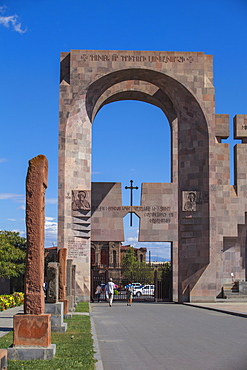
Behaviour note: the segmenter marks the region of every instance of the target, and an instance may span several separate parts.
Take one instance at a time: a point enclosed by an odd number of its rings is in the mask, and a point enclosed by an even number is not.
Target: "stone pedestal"
[[[48,347],[51,343],[51,319],[50,314],[36,315],[22,314],[14,315],[13,327],[14,329],[14,339],[13,346],[41,346]]]
[[[8,359],[11,360],[50,360],[54,358],[56,351],[56,345],[54,344],[49,344],[51,345],[47,347],[31,346],[17,346],[9,347],[8,350]]]
[[[16,314],[13,319],[14,339],[13,346],[8,348],[8,359],[13,360],[21,360],[42,359],[46,360],[51,359],[54,357],[56,349],[56,345],[51,343],[51,315],[49,314],[36,315],[24,314]]]
[[[59,332],[63,333],[67,331],[67,323],[65,323],[63,322],[64,314],[63,302],[58,302],[56,303],[46,303],[45,306],[45,313],[51,315],[51,331],[54,332]]]

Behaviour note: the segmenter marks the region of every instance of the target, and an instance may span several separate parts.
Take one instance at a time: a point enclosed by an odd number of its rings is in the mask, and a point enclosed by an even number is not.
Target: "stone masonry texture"
[[[43,289],[44,277],[44,235],[45,213],[45,191],[47,187],[48,167],[48,161],[44,155],[38,155],[29,161],[29,165],[26,180],[26,219],[27,241],[26,269],[25,276],[25,289],[24,310],[25,314],[40,315],[44,313],[44,293]]]
[[[246,274],[245,258],[246,253],[247,169],[247,115],[236,115],[234,122],[235,137],[243,142],[235,146],[235,184],[230,186],[230,162],[229,145],[221,141],[229,136],[229,115],[215,113],[215,94],[213,82],[213,57],[200,52],[129,51],[73,50],[61,53],[60,74],[59,178],[58,243],[59,248],[68,248],[68,256],[76,267],[76,277],[78,297],[82,300],[90,300],[90,253],[91,241],[121,241],[123,237],[122,218],[129,212],[134,212],[140,217],[140,230],[139,237],[141,241],[172,242],[173,288],[173,300],[181,302],[186,301],[213,301],[220,292],[224,283],[231,282],[231,271],[237,280],[245,280]],[[172,175],[170,184],[142,183],[141,205],[132,209],[122,207],[121,184],[115,183],[91,184],[91,163],[92,125],[96,114],[105,104],[126,99],[143,101],[154,105],[161,109],[168,119],[171,131],[171,161]]]

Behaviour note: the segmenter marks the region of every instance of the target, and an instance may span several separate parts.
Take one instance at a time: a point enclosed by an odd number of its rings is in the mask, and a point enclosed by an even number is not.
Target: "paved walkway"
[[[92,331],[95,345],[97,364],[95,369],[113,370],[117,369],[132,370],[146,369],[165,370],[201,370],[247,370],[246,340],[241,337],[241,330],[247,331],[247,302],[188,303],[183,305],[168,303],[134,303],[131,307],[127,307],[125,302],[115,302],[111,308],[104,302],[91,304],[91,315]],[[13,315],[23,312],[23,306],[0,312],[0,337],[13,329]],[[196,322],[201,323],[200,327],[193,332],[193,341],[191,337],[190,326]],[[224,359],[229,355],[230,351],[234,360],[234,365]],[[218,335],[216,338],[208,339],[207,334],[211,332]],[[246,356],[246,362],[243,366],[238,361],[242,361],[241,354]],[[201,350],[204,358],[198,357]],[[209,319],[208,323],[204,322],[205,316]],[[200,350],[194,348],[200,343]],[[235,323],[231,330],[230,322]],[[209,361],[209,352],[213,359]],[[202,361],[206,361],[205,365],[201,365]],[[199,339],[195,338],[199,332]],[[165,345],[169,339],[169,346]],[[207,348],[209,342],[212,347]],[[204,344],[204,335],[207,340]],[[234,315],[240,317],[234,319]],[[220,314],[225,312],[229,315]],[[233,349],[239,351],[234,353]],[[225,332],[221,332],[222,328]]]
[[[105,370],[152,370],[247,370],[246,342],[247,320],[247,303],[218,303],[189,305],[184,305],[169,303],[148,303],[134,302],[131,307],[127,307],[125,302],[115,302],[111,308],[105,302],[90,304],[98,343],[98,355]],[[235,317],[237,313],[245,317]],[[227,315],[220,311],[226,310]],[[198,309],[203,307],[207,309]]]
[[[247,317],[247,302],[234,302],[220,301],[222,302],[206,303],[186,303],[184,304],[190,305],[196,307],[207,309],[214,310],[221,312],[229,313],[230,314],[240,316]]]
[[[0,337],[1,337],[13,329],[13,315],[17,314],[18,313],[23,313],[23,306],[19,306],[17,307],[11,308],[7,310],[3,311],[0,312]]]

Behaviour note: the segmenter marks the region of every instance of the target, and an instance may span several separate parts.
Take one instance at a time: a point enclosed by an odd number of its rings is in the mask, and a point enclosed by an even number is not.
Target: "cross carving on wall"
[[[136,185],[134,188],[133,184],[133,180],[130,180],[130,184],[129,188],[128,186],[125,186],[125,189],[130,189],[130,204],[132,210],[133,202],[133,189],[138,189],[138,188]],[[130,215],[130,225],[132,228],[132,213],[133,213],[131,210]]]

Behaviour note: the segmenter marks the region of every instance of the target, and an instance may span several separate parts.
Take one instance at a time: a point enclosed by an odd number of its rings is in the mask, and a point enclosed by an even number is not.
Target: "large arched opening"
[[[209,193],[208,132],[207,123],[203,112],[195,96],[179,82],[171,77],[152,70],[138,69],[129,69],[115,72],[105,75],[90,85],[86,97],[86,104],[88,116],[93,122],[95,117],[100,109],[107,104],[118,101],[132,99],[150,103],[160,108],[168,119],[171,129],[171,183],[177,196],[176,200],[178,209],[182,208],[185,201],[181,196],[182,192],[190,189],[197,191],[203,186],[205,193]],[[184,296],[188,300],[192,289],[209,263],[209,227],[204,220],[208,220],[208,204],[202,204],[204,221],[203,222],[203,229],[197,231],[198,238],[190,238],[192,225],[188,226],[188,220],[183,221],[183,217],[180,212],[171,212],[171,207],[163,207],[169,211],[173,218],[169,220],[176,232],[171,232],[168,226],[165,233],[161,226],[160,233],[156,233],[156,225],[153,226],[153,236],[149,230],[139,234],[141,241],[165,242],[172,242],[173,248],[171,259],[172,260],[174,289],[179,296]],[[199,263],[195,257],[200,254],[202,244],[207,246]],[[190,247],[186,246],[189,238]],[[164,222],[158,218],[156,222]],[[178,225],[175,221],[178,216]],[[163,234],[167,234],[165,240]],[[151,200],[152,195],[149,194]]]
[[[124,207],[130,205],[130,189],[125,189],[125,185],[129,185],[130,179],[133,179],[134,183],[138,188],[133,191],[133,202],[134,206],[140,206],[141,196],[141,186],[142,182],[165,183],[171,183],[171,138],[170,125],[161,109],[148,103],[126,100],[108,104],[102,107],[96,116],[92,128],[92,182],[120,182],[122,190],[122,203]],[[138,238],[140,218],[134,215],[127,214],[123,219],[124,231],[124,239],[121,244],[125,250],[129,246],[135,249],[137,261],[142,262],[140,266],[146,265],[155,268],[159,267],[161,272],[171,260],[171,243],[162,241],[152,242],[145,241],[139,242]],[[119,270],[115,251],[113,250],[112,263],[107,267],[108,271],[118,285],[123,285],[124,277]],[[95,263],[95,258],[90,262],[93,270],[92,277],[95,282],[93,288],[100,281],[105,281],[105,266]],[[142,277],[140,272],[137,277],[131,276],[134,281],[138,280],[143,284],[153,283],[154,277],[147,276],[143,270]],[[120,266],[122,266],[123,253],[120,252]],[[99,242],[99,248],[103,248],[104,244]],[[130,217],[133,219],[130,227]],[[119,300],[125,296],[118,296]]]

